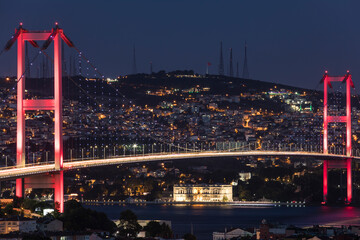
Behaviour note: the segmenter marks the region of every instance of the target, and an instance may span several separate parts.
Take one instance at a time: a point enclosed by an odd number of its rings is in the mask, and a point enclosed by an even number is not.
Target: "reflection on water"
[[[296,225],[301,227],[315,225],[360,225],[360,208],[356,207],[330,207],[326,206],[308,207],[261,207],[251,208],[238,206],[222,205],[211,205],[197,204],[193,205],[185,204],[180,204],[176,205],[123,205],[101,206],[102,205],[92,206],[88,205],[89,208],[104,212],[112,219],[118,219],[122,210],[130,209],[135,212],[139,219],[156,219],[169,220],[172,222],[172,226],[174,233],[180,236],[191,231],[192,224],[194,234],[198,237],[199,240],[212,239],[212,232],[217,231],[224,231],[225,228],[238,227],[258,227],[262,219],[266,219],[269,222],[273,222]]]

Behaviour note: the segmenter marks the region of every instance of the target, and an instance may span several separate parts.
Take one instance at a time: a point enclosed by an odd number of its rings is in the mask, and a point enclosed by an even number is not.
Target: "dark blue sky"
[[[360,0],[310,0],[294,1],[284,0],[264,1],[250,0],[246,1],[236,0],[206,0],[202,1],[186,0],[127,0],[85,1],[65,0],[51,1],[47,0],[37,1],[8,1],[0,0],[0,45],[4,45],[20,21],[26,28],[35,30],[50,29],[57,20],[65,32],[74,42],[98,67],[107,76],[123,75],[132,72],[132,45],[136,44],[138,72],[149,72],[149,61],[153,62],[154,71],[162,70],[193,69],[200,74],[205,72],[207,62],[211,62],[210,73],[218,73],[219,51],[219,41],[223,41],[226,73],[228,70],[229,47],[233,48],[234,62],[238,61],[242,69],[244,41],[248,42],[248,64],[251,78],[312,88],[316,86],[326,68],[330,74],[344,74],[348,68],[352,73],[356,85],[360,85],[360,45]],[[16,69],[16,48],[0,57],[0,76],[14,74]]]

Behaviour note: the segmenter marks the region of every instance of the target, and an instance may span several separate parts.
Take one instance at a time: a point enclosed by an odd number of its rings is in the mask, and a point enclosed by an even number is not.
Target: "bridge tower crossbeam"
[[[341,122],[346,124],[346,155],[348,158],[344,161],[335,163],[329,160],[324,160],[323,167],[323,202],[327,204],[328,198],[328,168],[347,168],[347,197],[346,199],[347,203],[351,203],[352,199],[352,176],[351,167],[352,161],[350,157],[352,156],[351,135],[351,87],[354,88],[352,77],[348,70],[344,76],[329,76],[326,70],[325,73],[321,81],[324,85],[324,103],[323,118],[323,150],[324,154],[328,154],[328,124],[334,122]],[[346,116],[328,116],[328,87],[332,88],[331,82],[339,82],[346,83]]]

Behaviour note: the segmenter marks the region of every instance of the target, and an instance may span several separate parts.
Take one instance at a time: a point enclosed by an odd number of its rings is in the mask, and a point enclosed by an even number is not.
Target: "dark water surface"
[[[165,220],[171,220],[174,235],[180,237],[187,233],[191,232],[191,228],[193,228],[193,232],[197,237],[198,240],[203,240],[212,239],[212,232],[217,231],[224,231],[225,228],[240,227],[259,227],[262,219],[266,219],[269,222],[275,222],[300,226],[309,226],[317,224],[338,225],[360,225],[360,208],[356,207],[334,207],[322,206],[300,207],[268,207],[264,208],[256,207],[244,207],[221,205],[205,205],[201,204],[195,205],[187,205],[182,205],[85,205],[89,208],[106,213],[110,219],[118,219],[121,211],[128,209],[132,210],[138,217],[138,219]]]

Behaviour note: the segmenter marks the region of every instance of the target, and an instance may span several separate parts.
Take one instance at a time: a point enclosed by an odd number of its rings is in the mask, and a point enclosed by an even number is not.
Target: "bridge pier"
[[[38,189],[54,189],[54,203],[55,207],[59,212],[63,212],[64,210],[64,199],[63,176],[63,172],[62,170],[57,172],[49,174],[44,175],[40,175],[29,177],[24,178],[24,184],[23,188],[24,190],[29,188]]]
[[[347,175],[347,203],[349,203],[349,205],[352,201],[352,171],[351,164],[352,166],[352,161],[351,159],[347,159],[346,161]]]
[[[324,204],[327,203],[328,197],[328,160],[324,160],[323,163],[323,202]]]
[[[352,167],[351,169],[352,163],[352,159],[349,158],[345,160],[324,160],[323,165],[323,203],[326,204],[328,200],[328,169],[344,169],[344,167],[347,171],[347,178],[346,176],[347,182],[347,186],[346,203],[349,204],[352,202]]]
[[[61,213],[65,212],[64,211],[64,190],[63,171],[61,170],[55,174],[55,178],[54,193],[54,200],[55,208]]]
[[[23,182],[24,182],[22,178],[18,178],[20,179],[16,179],[16,197],[22,198],[24,194],[24,189]]]

